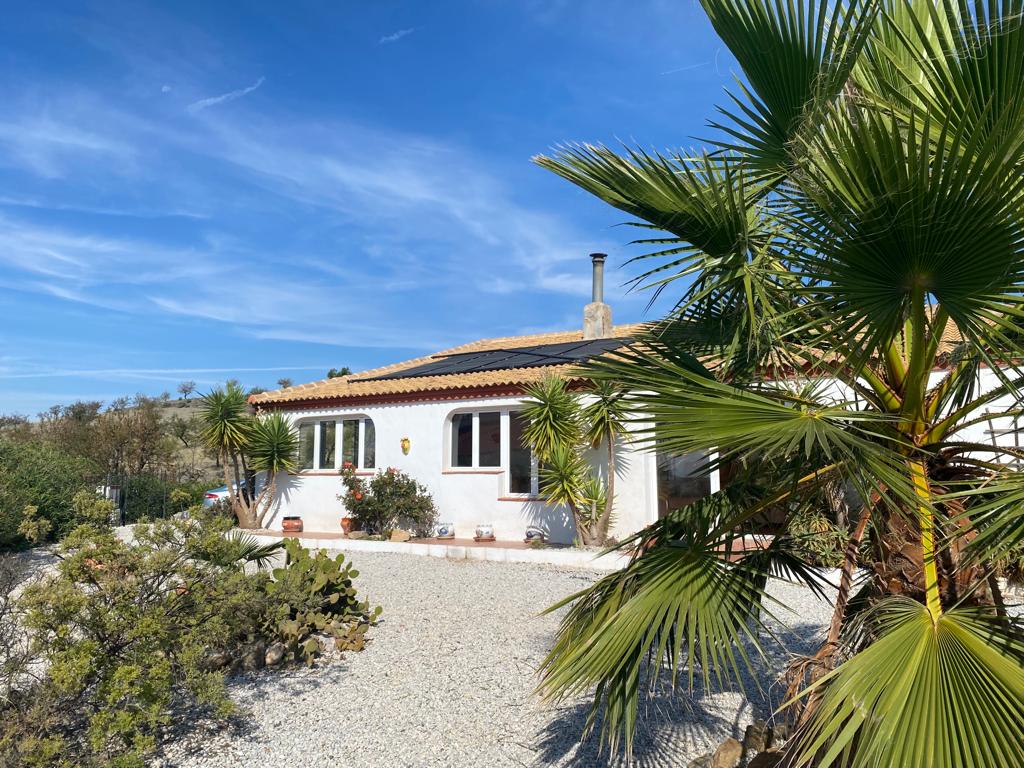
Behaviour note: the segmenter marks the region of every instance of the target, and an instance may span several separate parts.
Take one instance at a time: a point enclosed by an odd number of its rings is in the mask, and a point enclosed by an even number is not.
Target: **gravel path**
[[[170,746],[158,765],[177,768],[225,768],[229,766],[264,766],[278,768],[346,768],[350,766],[438,766],[502,768],[506,766],[605,766],[594,744],[576,745],[586,711],[585,701],[543,710],[532,694],[536,669],[552,640],[559,616],[537,617],[539,610],[594,581],[596,574],[534,566],[386,554],[359,554],[353,559],[361,574],[357,581],[361,595],[384,607],[383,621],[373,630],[367,649],[320,668],[282,673],[268,672],[237,679],[231,684],[232,697],[251,713],[239,730],[214,732],[199,728]],[[751,685],[753,704],[736,693],[708,695],[686,705],[666,698],[649,702],[637,747],[636,766],[685,766],[690,759],[713,749],[726,735],[740,736],[751,719],[768,715],[782,694],[766,672],[763,695]],[[791,650],[806,651],[814,646],[813,638],[828,621],[829,609],[804,589],[773,582],[771,593],[795,613],[786,620],[798,633],[786,637]]]

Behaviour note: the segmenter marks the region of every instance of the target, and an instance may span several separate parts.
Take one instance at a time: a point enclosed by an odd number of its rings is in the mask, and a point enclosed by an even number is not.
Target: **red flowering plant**
[[[349,462],[345,462],[340,471],[347,492],[338,496],[355,523],[355,527],[376,534],[386,535],[396,528],[403,527],[420,536],[430,536],[437,519],[437,510],[427,488],[393,466],[378,472],[371,478],[357,474],[357,469]]]
[[[368,489],[366,479],[358,475],[355,465],[351,462],[345,460],[340,471],[343,483],[346,488],[346,493],[337,496],[344,504],[348,515],[358,523],[360,519],[359,511],[366,499]]]

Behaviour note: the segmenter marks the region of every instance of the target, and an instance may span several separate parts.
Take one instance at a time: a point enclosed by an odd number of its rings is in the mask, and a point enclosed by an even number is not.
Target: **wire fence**
[[[97,492],[115,504],[115,522],[121,525],[130,524],[145,520],[163,519],[182,513],[192,506],[202,502],[204,493],[211,487],[209,482],[184,480],[176,470],[156,469],[134,474],[125,473],[109,474],[97,479]]]

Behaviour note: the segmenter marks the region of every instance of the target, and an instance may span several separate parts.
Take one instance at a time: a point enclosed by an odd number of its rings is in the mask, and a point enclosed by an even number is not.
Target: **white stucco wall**
[[[498,540],[514,541],[523,539],[527,526],[536,525],[547,531],[551,542],[570,543],[574,532],[569,510],[547,506],[537,499],[513,498],[508,494],[507,450],[503,452],[501,469],[449,469],[449,417],[457,411],[485,411],[517,409],[522,399],[514,396],[457,401],[437,401],[295,411],[287,414],[293,423],[364,416],[373,419],[376,431],[376,469],[396,467],[423,483],[432,494],[439,511],[439,521],[454,524],[457,538],[471,538],[478,523],[492,523]],[[280,530],[283,515],[301,515],[306,532],[339,531],[345,505],[336,497],[344,491],[338,471],[319,471],[279,477],[277,502],[267,527]],[[632,450],[627,446],[619,446],[612,535],[622,538],[657,520],[658,515],[657,457],[652,453]],[[993,437],[988,422],[967,427],[956,439],[991,445]],[[993,426],[1004,433],[996,437],[1002,445],[1014,445],[1013,420],[1004,418]],[[985,369],[979,375],[978,392],[989,391],[1000,383],[996,374]],[[853,397],[841,384],[826,388],[828,395],[839,401]],[[988,405],[991,412],[1012,408],[1014,396],[1006,396]],[[400,440],[408,436],[412,444],[408,456],[402,453]],[[595,453],[594,465],[603,470],[605,456]],[[507,444],[508,420],[502,420],[503,442]],[[718,490],[718,477],[711,476],[711,492]],[[933,373],[932,384],[940,380],[943,372]]]
[[[287,413],[293,423],[364,416],[373,419],[376,433],[376,470],[395,466],[425,485],[433,496],[439,511],[439,522],[454,523],[457,538],[471,537],[479,523],[492,523],[497,540],[523,540],[527,526],[536,525],[547,531],[551,542],[570,543],[574,534],[571,516],[567,509],[548,506],[535,499],[515,498],[508,493],[508,455],[502,455],[502,469],[452,469],[448,467],[450,415],[458,411],[488,411],[517,408],[522,400],[517,396],[468,400],[386,404],[340,409],[304,410]],[[283,515],[301,515],[305,531],[339,531],[345,505],[336,497],[345,491],[337,471],[317,471],[281,476],[278,480],[278,496],[267,527],[280,530]],[[618,453],[612,535],[619,537],[632,533],[657,519],[657,484],[655,455],[620,449]],[[406,436],[412,442],[408,456],[402,453],[400,440]],[[603,466],[603,455],[595,455],[595,466]],[[503,435],[507,435],[508,421],[502,421]]]

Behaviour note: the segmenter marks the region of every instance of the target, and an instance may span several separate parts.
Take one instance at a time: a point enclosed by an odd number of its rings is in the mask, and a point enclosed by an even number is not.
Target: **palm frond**
[[[789,768],[826,765],[853,768],[896,766],[903,768],[994,768],[1024,764],[1024,638],[1018,626],[1008,626],[974,609],[954,608],[933,621],[925,607],[906,598],[893,598],[877,607],[871,630],[875,641],[803,692],[822,695],[809,721],[795,736],[785,764]]]
[[[886,24],[879,25],[890,31],[888,46],[879,48],[879,64],[883,57],[894,77],[886,94],[914,109],[925,109],[932,115],[959,127],[966,135],[984,140],[996,135],[1003,137],[1024,134],[1024,93],[1019,85],[1024,81],[1024,3],[1019,0],[983,0],[969,3],[965,0],[941,0],[925,3],[897,0],[886,11]]]
[[[682,674],[690,691],[697,683],[742,686],[743,671],[750,670],[765,651],[761,631],[772,637],[762,622],[763,574],[748,566],[727,561],[721,548],[724,533],[715,525],[725,497],[686,507],[673,514],[675,539],[667,540],[651,529],[646,532],[649,545],[625,570],[606,576],[589,589],[568,598],[548,611],[573,604],[560,626],[555,645],[542,665],[539,692],[552,702],[585,692],[595,692],[588,729],[601,723],[601,740],[614,752],[622,745],[631,754],[640,694],[646,684],[653,690],[666,670],[673,688]]]
[[[834,106],[817,134],[807,140],[808,151],[797,176],[801,192],[793,198],[799,222],[792,225],[796,238],[792,255],[798,269],[815,282],[807,290],[826,305],[832,337],[850,339],[860,336],[870,339],[869,349],[879,349],[898,335],[922,296],[941,307],[976,352],[989,362],[993,340],[1010,353],[1024,354],[1024,346],[1016,342],[1020,292],[1024,282],[1024,235],[1017,202],[1024,191],[1024,177],[1014,169],[1024,150],[1021,140],[970,137],[954,124],[938,123],[929,115],[911,116],[909,124],[894,114],[863,108],[851,117],[846,107]]]
[[[554,376],[548,376],[526,387],[521,416],[526,422],[522,437],[542,462],[546,461],[559,446],[578,446],[582,441],[582,422],[580,401],[577,393],[570,390],[565,379]]]
[[[800,2],[796,0],[769,2],[758,0],[702,0],[702,5],[716,31],[738,61],[747,80],[739,85],[743,97],[732,96],[734,109],[719,109],[729,121],[711,125],[728,133],[734,141],[719,142],[727,149],[742,154],[748,165],[764,174],[779,176],[789,167],[796,136],[814,129],[818,111],[840,94],[868,37],[879,4],[871,0]]]
[[[263,471],[272,475],[282,472],[295,472],[298,466],[297,459],[300,440],[298,433],[281,413],[274,412],[256,419],[252,427],[248,448],[251,468],[256,471]]]
[[[228,450],[236,451],[245,447],[250,436],[252,423],[246,395],[239,386],[229,382],[225,387],[214,389],[203,397],[199,415],[202,426],[201,436],[205,444],[214,451]]]

